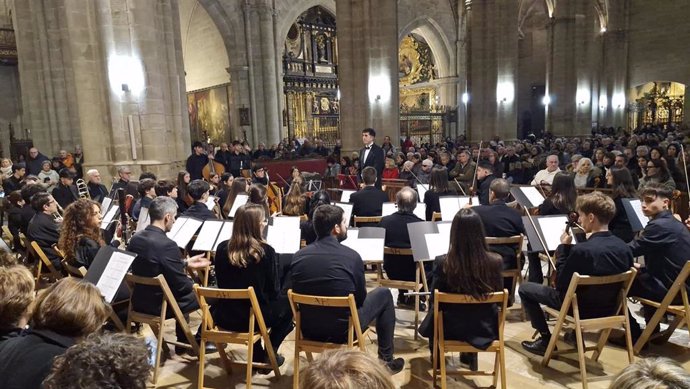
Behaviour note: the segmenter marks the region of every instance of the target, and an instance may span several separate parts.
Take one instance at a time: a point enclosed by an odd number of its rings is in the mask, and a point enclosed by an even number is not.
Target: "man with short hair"
[[[529,282],[522,284],[518,290],[523,305],[531,321],[532,326],[542,336],[534,341],[522,341],[522,348],[537,355],[544,355],[551,336],[545,317],[539,304],[543,304],[554,309],[560,309],[574,273],[582,275],[599,276],[615,275],[628,271],[633,265],[633,255],[631,249],[620,239],[612,234],[608,229],[608,224],[615,214],[615,205],[612,199],[598,191],[578,197],[576,205],[580,224],[590,236],[586,241],[572,245],[572,236],[565,231],[561,237],[561,242],[556,251],[556,269],[558,276],[555,289],[545,285]],[[580,308],[580,313],[587,312],[595,316],[605,310],[607,314],[611,307],[585,306],[584,301]]]
[[[180,309],[187,320],[189,313],[197,311],[200,307],[193,289],[193,282],[185,272],[186,268],[196,269],[204,268],[210,264],[203,253],[184,260],[181,256],[180,250],[175,242],[167,237],[166,233],[170,231],[174,223],[177,207],[176,201],[168,197],[157,197],[151,203],[149,209],[150,225],[133,236],[128,246],[128,251],[137,254],[131,268],[134,275],[146,277],[155,277],[159,275],[163,275]],[[137,285],[132,292],[131,303],[134,310],[155,315],[159,315],[163,299],[161,289],[156,287]],[[176,333],[178,342],[186,342],[185,334],[181,327],[176,322]],[[206,348],[207,353],[215,351],[214,343],[208,342]],[[182,353],[188,349],[175,346],[176,353]],[[171,311],[169,307],[167,313],[171,316]]]
[[[383,149],[379,146],[375,144],[376,132],[373,128],[365,128],[362,132],[362,140],[364,147],[359,151],[360,159],[360,167],[362,174],[365,167],[373,167],[377,175],[375,184],[376,188],[381,189],[382,174],[385,163],[385,155]],[[363,173],[361,176],[363,180]]]
[[[132,212],[132,217],[134,220],[138,220],[142,208],[149,208],[152,201],[156,196],[155,189],[156,184],[155,180],[146,178],[139,182],[139,190],[140,198],[136,202],[133,207]]]
[[[457,162],[454,168],[450,171],[449,176],[451,180],[457,180],[466,193],[472,185],[475,172],[475,163],[471,161],[470,152],[466,150],[458,151]]]
[[[542,170],[538,171],[534,178],[529,185],[539,185],[546,184],[551,185],[556,174],[561,171],[559,167],[559,160],[557,155],[553,154],[547,157],[546,162],[546,168]]]
[[[86,172],[87,180],[88,178],[87,186],[91,199],[100,203],[102,203],[103,199],[108,196],[108,192],[106,188],[102,183],[100,172],[96,169],[91,169]]]
[[[57,244],[59,239],[59,226],[54,217],[58,211],[57,202],[51,195],[46,192],[39,192],[32,196],[31,201],[31,206],[36,213],[30,221],[27,232],[27,238],[31,241],[36,241],[38,245],[46,255],[56,269],[62,270],[61,257],[53,250],[53,245]]]
[[[402,248],[410,248],[411,246],[409,234],[407,226],[410,223],[420,222],[424,221],[413,213],[418,203],[417,194],[411,187],[403,187],[396,195],[397,212],[382,218],[378,226],[384,228],[386,231],[384,243],[385,247]],[[384,259],[383,266],[389,279],[395,280],[414,281],[416,272],[416,264],[411,256],[384,254]],[[411,305],[415,299],[404,295],[405,290],[399,290],[397,302],[398,306],[405,305]]]
[[[38,175],[42,168],[43,161],[49,161],[51,159],[39,152],[39,150],[35,147],[31,147],[29,150],[28,156],[26,160],[26,166],[27,174],[32,175]]]
[[[201,142],[197,141],[192,144],[193,153],[187,158],[186,164],[186,168],[187,172],[189,172],[191,180],[203,179],[202,171],[212,157],[210,157],[204,153],[204,148]]]
[[[350,294],[354,295],[362,330],[375,320],[378,342],[378,356],[394,374],[402,371],[405,361],[401,358],[394,358],[395,311],[391,294],[387,288],[379,287],[367,294],[363,260],[358,253],[339,243],[347,238],[347,221],[341,208],[330,205],[321,205],[315,211],[313,217],[314,230],[319,239],[298,251],[294,256],[291,265],[290,276],[294,292],[302,294],[328,296],[346,296]],[[304,307],[302,311],[302,333],[305,338],[319,341],[341,343],[347,342],[348,333],[347,329],[348,319],[337,312],[322,309],[316,310]]]
[[[25,164],[21,163],[16,163],[12,165],[12,170],[13,174],[2,182],[3,189],[6,195],[16,190],[20,190],[22,186],[22,180],[26,173],[26,168]]]
[[[494,174],[494,165],[487,161],[481,160],[477,168],[477,182],[478,188],[477,193],[480,205],[490,205],[490,184],[497,178]]]
[[[128,166],[119,166],[117,169],[118,179],[113,183],[109,197],[113,198],[114,200],[117,199],[117,191],[120,189],[125,189],[125,195],[132,195],[134,199],[138,198],[138,183],[131,180],[132,172],[131,168]]]
[[[377,180],[377,172],[374,168],[369,166],[364,168],[361,173],[364,185],[364,188],[352,194],[351,194],[349,202],[353,204],[352,214],[356,216],[382,216],[382,204],[388,201],[388,195],[379,188],[375,186]]]
[[[206,203],[208,199],[210,190],[210,186],[205,180],[192,180],[187,188],[187,192],[194,202],[183,214],[183,216],[193,217],[202,220],[216,220],[217,218],[215,214],[207,207]]]
[[[418,181],[417,184],[429,184],[431,173],[433,166],[433,161],[430,159],[424,159],[421,163],[421,168],[417,176]]]
[[[265,186],[269,185],[268,184],[268,179],[266,175],[266,169],[262,166],[257,163],[252,170],[253,171],[252,184],[261,184]]]
[[[157,182],[155,187],[156,197],[161,196],[166,196],[177,200],[177,194],[178,194],[176,185],[173,181],[169,180],[161,180]]]
[[[62,168],[59,173],[59,182],[52,191],[52,195],[60,206],[64,209],[70,204],[74,202],[80,198],[78,190],[74,184],[74,175],[68,168]]]

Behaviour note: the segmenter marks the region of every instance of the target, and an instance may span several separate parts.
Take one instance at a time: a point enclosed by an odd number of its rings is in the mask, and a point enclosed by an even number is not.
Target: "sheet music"
[[[333,205],[340,207],[344,212],[344,217],[347,222],[348,226],[349,225],[351,218],[353,208],[352,204],[337,202],[339,203],[333,203]]]
[[[207,206],[208,210],[212,211],[215,206],[216,202],[215,203],[216,197],[210,195],[207,200],[205,204]]]
[[[175,220],[175,221],[170,231],[166,233],[167,237],[173,240],[175,236],[182,227],[186,222],[188,219],[188,217],[180,217]]]
[[[273,224],[268,226],[267,239],[268,244],[272,246],[277,253],[284,254],[295,254],[300,248],[300,240],[301,236],[300,223],[300,217],[290,217],[284,216],[282,217],[276,217],[272,218]]]
[[[382,262],[383,260],[384,239],[372,238],[359,239],[359,230],[355,229],[348,229],[348,238],[340,243],[354,250],[359,254],[363,261],[378,261]]]
[[[126,253],[118,251],[114,251],[111,256],[106,267],[96,285],[96,286],[104,297],[107,303],[111,303],[115,296],[125,276],[136,256],[136,255]]]
[[[236,197],[231,209],[230,210],[228,216],[233,218],[238,208],[243,205],[247,203],[248,199],[248,195],[244,194],[238,194]]]
[[[141,208],[139,218],[135,232],[135,233],[145,229],[150,223],[150,219],[149,212],[148,208]]]
[[[384,202],[382,205],[382,217],[384,217],[392,214],[396,212],[397,212],[397,206],[395,203],[391,202]]]
[[[224,241],[230,240],[232,236],[233,228],[233,222],[231,221],[225,221],[216,241],[212,250],[216,253],[218,245]]]
[[[417,205],[413,212],[416,216],[423,220],[427,219],[426,218],[426,204],[424,203],[417,203]]]
[[[218,235],[221,230],[223,226],[223,221],[217,220],[208,220],[203,223],[202,227],[197,236],[197,238],[191,250],[198,251],[212,251],[215,245]]]
[[[108,211],[102,219],[101,225],[100,228],[106,230],[115,217],[119,209],[119,205],[113,205]]]
[[[649,221],[649,218],[643,213],[640,199],[630,199],[630,204],[635,212],[635,214],[639,220],[640,224],[641,224],[643,229],[645,228]]]
[[[532,205],[532,207],[537,207],[542,204],[544,200],[544,196],[541,194],[537,188],[532,186],[526,187],[517,187],[527,198]]]
[[[345,203],[349,203],[351,194],[357,192],[353,190],[342,190],[342,192],[340,202]]]
[[[441,210],[442,221],[452,221],[456,213],[468,203],[469,203],[470,196],[445,196],[439,197],[439,201]],[[476,197],[472,197],[472,205],[479,205],[478,197],[474,196]]]
[[[555,251],[560,243],[560,238],[566,228],[567,216],[554,216],[552,217],[540,217],[534,218],[535,223],[536,223],[541,231],[542,237],[546,245],[548,251]]]
[[[187,222],[183,224],[181,228],[177,232],[173,239],[180,248],[185,248],[192,238],[196,233],[199,229],[204,221],[192,218],[188,218]]]
[[[109,209],[112,203],[113,199],[109,197],[105,197],[102,199],[101,208],[101,215],[105,215]]]
[[[429,254],[429,259],[433,259],[440,255],[446,255],[449,249],[450,239],[450,234],[452,222],[438,222],[436,224],[438,229],[438,233],[429,233],[424,235],[427,246],[427,250]]]
[[[418,197],[418,202],[423,202],[425,197],[425,193],[428,191],[429,187],[428,185],[419,184],[417,185]]]

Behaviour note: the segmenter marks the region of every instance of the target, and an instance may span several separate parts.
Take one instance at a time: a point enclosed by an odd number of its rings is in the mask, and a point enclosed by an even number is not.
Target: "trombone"
[[[85,182],[82,178],[80,178],[76,180],[76,186],[78,193],[79,197],[82,198],[91,199],[87,184]]]

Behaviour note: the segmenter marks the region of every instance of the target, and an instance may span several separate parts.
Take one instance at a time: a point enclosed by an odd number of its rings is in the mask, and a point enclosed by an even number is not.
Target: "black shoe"
[[[469,370],[474,371],[478,371],[478,354],[476,353],[461,353],[460,356],[460,362],[463,364],[468,365]]]
[[[258,368],[257,367],[256,372],[263,375],[268,374],[274,370],[271,368]],[[276,354],[276,360],[278,367],[280,367],[284,364],[285,360],[285,358],[280,354]],[[261,361],[254,361],[257,362],[269,364],[270,364],[270,360],[268,356],[267,356]]]
[[[388,369],[393,375],[398,373],[402,371],[404,367],[405,363],[403,358],[396,358],[392,360],[387,362],[386,361],[386,366]]]
[[[624,333],[620,336],[609,336],[608,340],[608,344],[609,343],[615,346],[620,347],[627,350],[627,348],[626,337]],[[631,338],[632,343],[633,347],[639,338],[639,335],[634,337],[634,334]],[[648,343],[646,343],[642,348],[642,350],[646,350],[648,347]]]
[[[545,338],[541,337],[534,341],[523,341],[521,344],[524,349],[529,352],[537,355],[544,356],[548,346],[550,339]]]
[[[191,355],[196,355],[193,350],[189,347],[181,346],[175,346],[175,354],[178,355],[188,354]],[[209,354],[214,353],[218,351],[216,346],[214,343],[210,342],[206,342],[204,350],[205,350],[205,354]]]

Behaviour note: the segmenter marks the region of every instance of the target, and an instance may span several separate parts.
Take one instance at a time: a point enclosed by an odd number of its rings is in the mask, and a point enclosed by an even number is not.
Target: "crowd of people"
[[[354,216],[382,216],[383,203],[390,201],[383,185],[395,178],[406,185],[395,194],[396,211],[373,225],[384,228],[386,247],[411,248],[408,224],[433,219],[444,196],[476,195],[479,203],[461,208],[451,221],[449,251],[425,265],[431,290],[467,295],[479,301],[506,288],[510,306],[517,292],[538,338],[521,342],[526,351],[543,356],[552,336],[540,305],[560,309],[573,274],[600,276],[619,274],[635,267],[638,271],[629,295],[661,302],[686,262],[685,253],[690,251],[690,230],[670,212],[674,192],[686,184],[683,129],[647,127],[626,135],[596,131],[590,137],[560,138],[548,135],[510,143],[498,139],[472,144],[460,138],[431,145],[414,145],[409,138],[394,147],[386,136],[382,146],[377,145],[375,129],[362,130],[363,147],[350,158],[318,141],[288,142],[296,150],[311,150],[327,159],[326,177],[354,176],[359,190],[350,196]],[[53,175],[42,160],[35,175],[28,168],[37,153],[30,152],[26,165],[15,161],[3,183],[9,205],[7,209],[8,226],[15,239],[22,233],[43,251],[57,272],[64,272],[63,264],[89,269],[103,246],[122,247],[136,255],[130,273],[147,278],[163,275],[184,318],[201,309],[189,273],[212,265],[205,253],[185,255],[167,235],[178,216],[190,216],[202,221],[233,219],[232,237],[217,246],[211,284],[226,289],[254,288],[279,366],[286,359],[278,352],[295,325],[286,290],[301,294],[328,296],[353,295],[362,327],[376,325],[379,364],[362,352],[346,351],[327,353],[300,373],[304,388],[392,388],[391,375],[403,370],[406,362],[395,354],[396,304],[388,287],[366,290],[365,265],[357,252],[343,245],[351,224],[342,208],[333,204],[334,191],[309,191],[301,171],[293,167],[287,181],[279,186],[269,181],[260,160],[274,157],[261,145],[253,152],[240,142],[209,155],[204,144],[196,142],[186,167],[175,179],[161,179],[146,171],[133,181],[131,167],[120,166],[111,190],[104,187],[97,169],[85,171],[86,193],[80,193],[73,182],[77,162]],[[72,277],[60,279],[35,295],[35,280],[24,264],[18,264],[6,253],[0,272],[0,384],[1,388],[88,387],[87,382],[115,380],[120,387],[141,388],[149,374],[150,351],[140,338],[101,331],[112,310],[94,285]],[[573,214],[589,238],[573,246],[573,235],[564,231],[554,255],[557,277],[553,285],[546,285],[539,253],[528,247],[528,279],[515,290],[513,281],[500,273],[517,265],[516,247],[511,245],[487,246],[486,238],[526,234],[522,219],[511,195],[511,184],[538,185],[546,197],[533,213],[544,216]],[[462,340],[483,351],[498,337],[497,305],[460,306],[443,312],[446,338]],[[314,340],[340,343],[347,342],[349,319],[331,311],[302,311],[301,336]],[[263,237],[270,215],[303,216],[300,226],[304,247],[294,254],[279,254]],[[133,200],[125,210],[135,221],[147,210],[148,225],[131,237],[111,225],[103,226],[103,199],[117,197],[119,188]],[[214,323],[229,331],[246,331],[250,314],[245,303],[227,301],[211,304]],[[138,285],[132,290],[120,287],[113,301],[129,301],[134,310],[155,315],[161,311],[161,290]],[[386,254],[382,265],[389,279],[415,281],[416,264],[410,256]],[[658,366],[668,366],[668,379],[689,381],[668,360],[629,366],[611,386],[624,389],[640,370],[662,371]],[[640,234],[634,233],[621,201],[638,197],[649,222]],[[430,357],[434,351],[434,314],[430,309],[418,331],[429,340]],[[253,362],[269,363],[268,343],[257,342],[252,353]],[[202,176],[209,157],[227,167],[225,174]],[[460,361],[471,370],[477,370],[477,353],[463,353]],[[641,336],[641,326],[629,313],[632,342]],[[183,323],[176,322],[177,342],[188,342]],[[399,291],[397,307],[412,306],[412,298]],[[427,207],[423,219],[414,212],[421,202]],[[583,301],[580,310],[601,313]],[[654,310],[643,309],[645,321],[650,321]],[[644,255],[644,266],[633,262],[633,257]],[[175,354],[190,353],[189,348],[175,347]],[[206,353],[217,352],[214,344],[206,343]],[[13,248],[20,251],[23,242],[14,239]],[[613,344],[625,344],[624,338],[613,338]],[[595,189],[589,194],[578,193],[578,189]],[[218,200],[209,206],[210,195]],[[243,197],[247,204],[234,204]],[[125,312],[114,313],[126,320]]]

